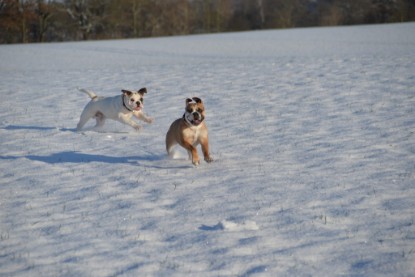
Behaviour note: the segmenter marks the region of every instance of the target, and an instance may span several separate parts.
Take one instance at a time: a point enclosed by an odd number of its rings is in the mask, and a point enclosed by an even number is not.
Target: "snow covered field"
[[[415,23],[404,24],[283,30],[130,40],[0,46],[0,276],[383,276],[415,276]],[[110,120],[102,129],[78,133],[74,131],[82,109],[90,99],[76,87],[91,89],[104,96],[118,95],[123,88],[137,89],[145,86],[148,90],[145,102],[145,112],[156,119],[152,125],[144,124],[139,132]],[[196,169],[186,158],[172,160],[166,157],[164,141],[169,125],[183,114],[185,97],[200,96],[205,102],[213,163],[202,162]]]

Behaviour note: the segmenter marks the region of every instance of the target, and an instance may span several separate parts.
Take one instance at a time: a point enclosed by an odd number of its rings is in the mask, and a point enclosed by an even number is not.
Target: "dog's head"
[[[203,103],[201,99],[197,97],[192,97],[194,98],[187,98],[186,100],[186,104],[184,117],[186,121],[190,123],[191,125],[196,126],[200,125],[204,120],[205,118],[205,109]]]
[[[137,91],[127,90],[122,90],[123,94],[123,103],[125,107],[131,111],[140,111],[144,106],[144,94],[148,93],[146,88],[141,88],[141,89]]]

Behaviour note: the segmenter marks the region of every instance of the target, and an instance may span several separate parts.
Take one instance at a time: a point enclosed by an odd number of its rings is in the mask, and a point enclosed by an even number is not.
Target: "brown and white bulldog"
[[[173,156],[173,147],[178,144],[186,149],[192,162],[195,166],[199,165],[199,158],[196,147],[201,144],[204,160],[209,163],[213,161],[209,154],[208,131],[205,124],[205,109],[202,100],[197,97],[187,98],[184,116],[176,120],[172,123],[166,135],[166,149],[169,156]]]
[[[131,119],[133,115],[138,119],[142,120],[148,123],[152,123],[153,119],[145,115],[143,111],[144,103],[144,96],[147,92],[147,88],[142,88],[138,91],[122,90],[122,94],[114,97],[100,97],[91,91],[83,89],[78,89],[86,94],[92,99],[85,107],[80,117],[79,123],[77,125],[77,131],[80,131],[89,119],[94,118],[96,119],[96,127],[100,127],[104,125],[106,119],[110,119],[118,121],[128,125],[138,131],[141,126]]]

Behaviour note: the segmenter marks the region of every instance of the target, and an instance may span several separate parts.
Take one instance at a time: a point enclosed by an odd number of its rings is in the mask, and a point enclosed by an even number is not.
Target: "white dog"
[[[142,88],[138,91],[122,90],[121,96],[107,97],[98,97],[94,92],[83,89],[79,89],[79,90],[88,94],[91,100],[85,107],[80,117],[79,123],[77,125],[77,131],[80,131],[89,119],[96,118],[96,127],[100,127],[104,125],[106,119],[112,119],[131,126],[136,130],[139,130],[141,126],[131,119],[132,115],[139,119],[151,124],[154,120],[150,117],[147,117],[143,112],[144,96],[147,92],[146,88]]]

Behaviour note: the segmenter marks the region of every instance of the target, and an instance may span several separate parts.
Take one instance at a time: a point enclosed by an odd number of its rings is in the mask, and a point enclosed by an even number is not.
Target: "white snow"
[[[264,31],[147,39],[0,46],[0,276],[393,276],[412,276],[415,271],[415,23],[401,24]],[[90,89],[103,96],[118,95],[123,88],[138,89],[145,86],[148,90],[144,110],[156,120],[151,126],[142,122],[143,128],[138,134],[128,126],[109,120],[101,131],[74,132],[80,113],[89,100],[77,87]],[[185,98],[199,96],[205,101],[213,162],[194,167],[183,152],[180,159],[168,159],[163,139],[172,121],[183,115]]]

